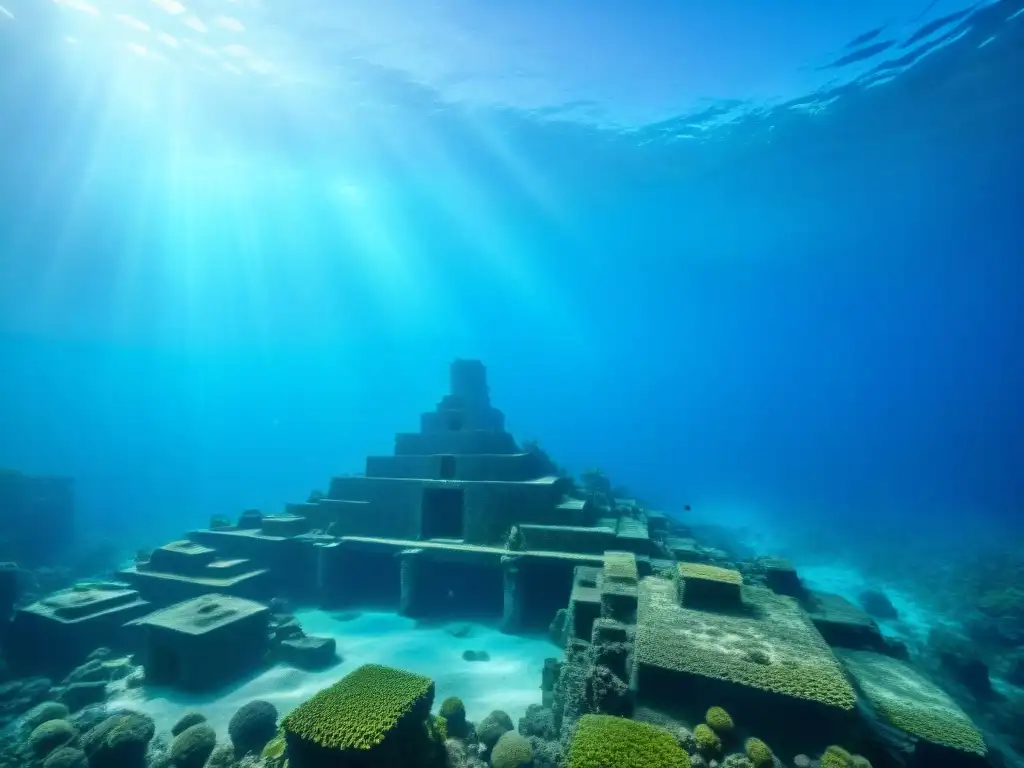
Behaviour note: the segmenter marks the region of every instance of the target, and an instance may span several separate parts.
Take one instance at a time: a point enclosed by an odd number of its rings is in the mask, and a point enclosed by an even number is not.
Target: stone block
[[[54,593],[35,603],[17,610],[9,628],[6,651],[10,665],[21,674],[38,673],[61,678],[79,664],[89,653],[101,646],[124,650],[130,642],[130,633],[123,628],[126,623],[150,611],[151,605],[126,584],[111,583],[100,585],[81,585]],[[39,654],[39,648],[47,648],[47,654]]]
[[[530,550],[577,552],[583,553],[600,554],[614,547],[615,534],[613,529],[596,527],[523,524],[518,527],[524,538],[524,548]]]
[[[185,575],[197,575],[203,571],[207,565],[216,559],[217,555],[215,550],[192,541],[186,540],[179,540],[167,544],[154,550],[146,564],[140,564],[140,570],[150,570],[165,573],[171,573]]]
[[[306,517],[281,515],[279,516],[267,516],[262,519],[261,531],[264,535],[269,536],[288,538],[306,533],[309,529],[309,523]]]
[[[600,614],[602,618],[609,619],[626,624],[634,624],[636,619],[638,595],[637,584],[610,580],[602,573],[597,581],[600,592]]]
[[[794,566],[788,560],[781,558],[765,558],[760,562],[764,569],[766,585],[778,594],[799,598],[803,597],[806,592]]]
[[[598,568],[586,566],[578,566],[575,570],[572,590],[569,605],[569,620],[571,628],[571,632],[574,637],[588,642],[592,635],[594,621],[601,617],[601,595],[597,582],[601,572]]]
[[[951,765],[972,764],[964,758],[985,756],[987,749],[981,733],[952,698],[911,665],[898,659],[869,651],[840,650],[836,653],[874,713],[884,724],[910,734],[916,741],[914,765]]]
[[[695,539],[691,538],[670,536],[665,538],[665,545],[676,560],[686,562],[699,562],[705,559]]]
[[[265,605],[229,595],[209,594],[183,602],[144,617],[138,624],[143,633],[141,654],[148,682],[191,691],[206,690],[218,687],[260,667],[263,663],[268,649],[268,626],[270,611]]]
[[[820,633],[831,646],[855,649],[884,650],[886,646],[885,641],[877,624],[865,611],[845,598],[839,595],[812,590],[808,592],[802,604]]]
[[[254,509],[249,509],[242,512],[238,520],[236,527],[242,530],[251,530],[261,528],[262,522],[264,516],[260,510]]]
[[[615,542],[612,548],[619,550],[628,551],[638,555],[649,555],[654,551],[646,521],[630,517],[621,517],[618,523]]]
[[[680,604],[688,608],[707,610],[730,611],[742,608],[741,592],[742,574],[738,571],[708,565],[683,562],[678,564],[678,591]]]
[[[317,670],[325,668],[337,662],[336,641],[332,637],[300,636],[283,640],[279,647],[279,653],[282,660],[296,667],[309,670]]]
[[[636,585],[638,581],[638,569],[636,555],[630,552],[607,551],[604,555],[603,575],[606,582],[617,582],[629,585]]]
[[[654,704],[686,699],[704,707],[717,703],[732,711],[733,706],[751,706],[751,717],[785,711],[790,716],[808,717],[808,727],[819,727],[814,717],[821,714],[824,721],[833,722],[835,713],[852,715],[857,698],[833,653],[795,600],[760,587],[742,586],[744,610],[726,613],[697,610],[679,604],[676,587],[670,580],[650,576],[640,583],[638,617],[634,641],[634,678],[640,700]]]

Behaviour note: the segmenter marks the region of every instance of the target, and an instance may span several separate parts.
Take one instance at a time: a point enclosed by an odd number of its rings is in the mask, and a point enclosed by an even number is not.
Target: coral
[[[721,740],[717,733],[709,726],[705,722],[697,725],[693,732],[698,748],[702,752],[710,754],[717,754],[721,749]]]
[[[147,747],[155,732],[155,725],[153,719],[147,715],[134,712],[127,712],[109,717],[84,735],[81,745],[89,760],[90,768],[133,768],[144,765]]]
[[[428,678],[381,665],[368,664],[360,667],[333,685],[321,691],[290,713],[283,721],[285,732],[326,748],[368,750],[382,743],[398,723],[415,711],[425,708],[428,712],[434,693],[434,682]]]
[[[539,704],[532,704],[527,707],[525,714],[519,719],[518,728],[519,733],[526,737],[535,736],[545,740],[555,739],[558,734],[554,724],[554,718],[552,710]]]
[[[733,730],[734,726],[732,718],[726,710],[718,706],[713,706],[707,710],[705,717],[705,721],[717,734],[722,735],[729,733]]]
[[[673,737],[661,729],[648,724],[608,715],[585,714],[580,720],[569,747],[566,768],[690,768],[690,759]]]
[[[532,748],[528,740],[514,731],[506,731],[498,740],[491,751],[491,762],[492,768],[519,768],[530,765],[533,758]]]
[[[86,763],[86,754],[77,748],[65,746],[57,749],[50,753],[42,764],[42,768],[83,768]]]
[[[265,760],[273,760],[283,757],[286,752],[287,745],[285,738],[281,735],[277,735],[265,745],[261,753],[261,757]]]
[[[186,729],[176,736],[169,751],[169,759],[174,768],[202,768],[216,745],[216,732],[206,722],[193,725]]]
[[[277,732],[277,708],[272,704],[262,700],[254,700],[244,705],[235,712],[229,723],[228,732],[238,757],[250,752],[258,754],[270,740],[274,738]]]
[[[837,650],[837,654],[876,713],[888,724],[934,744],[980,755],[986,754],[987,750],[982,735],[967,716],[948,695],[909,665],[897,659],[866,651],[849,651]]]
[[[477,737],[486,750],[490,750],[504,733],[513,730],[513,723],[510,717],[504,712],[500,710],[494,710],[477,725]]]
[[[747,756],[737,753],[727,755],[720,764],[724,768],[754,768],[752,762]]]
[[[858,755],[852,755],[852,764],[853,768],[872,768],[870,761],[866,758],[862,756]]]
[[[755,738],[748,738],[745,742],[744,747],[744,751],[746,755],[756,768],[767,768],[773,765],[773,755],[771,749],[762,740]]]
[[[55,719],[43,722],[32,731],[28,739],[27,745],[32,754],[39,758],[44,757],[56,749],[72,742],[79,735],[70,722],[62,719]]]
[[[447,731],[450,735],[461,738],[465,736],[467,729],[466,714],[464,704],[460,698],[452,696],[445,699],[441,704],[439,711],[440,717],[446,721],[446,725]]]
[[[826,748],[819,761],[821,768],[852,768],[853,764],[853,757],[848,751],[837,745],[833,745]]]
[[[206,721],[207,718],[199,712],[191,711],[183,715],[175,724],[171,729],[171,735],[175,737],[188,728],[192,726]]]

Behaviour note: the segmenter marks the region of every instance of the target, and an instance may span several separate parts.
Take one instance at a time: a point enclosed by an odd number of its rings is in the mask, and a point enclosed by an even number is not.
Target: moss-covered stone
[[[513,731],[508,731],[501,736],[493,748],[491,755],[491,768],[523,768],[530,765],[533,759],[533,754],[530,742],[524,737]]]
[[[54,750],[72,742],[79,735],[73,725],[64,719],[55,719],[46,721],[38,725],[31,733],[28,739],[27,745],[31,753],[38,758],[42,758],[48,755]]]
[[[744,751],[747,757],[756,768],[768,768],[774,764],[773,755],[771,750],[764,741],[756,738],[748,738],[745,742],[744,747]]]
[[[707,710],[705,717],[705,722],[713,730],[720,735],[731,733],[734,727],[733,719],[729,713],[723,708],[719,706],[713,706]]]

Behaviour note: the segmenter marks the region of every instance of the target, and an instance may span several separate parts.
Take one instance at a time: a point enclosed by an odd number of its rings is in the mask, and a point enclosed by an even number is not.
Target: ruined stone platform
[[[16,611],[9,630],[6,650],[11,666],[21,672],[31,672],[61,677],[77,665],[97,647],[124,648],[131,639],[123,628],[126,623],[150,611],[152,606],[127,584],[110,582],[78,586],[56,592],[37,602]],[[47,654],[39,654],[39,648],[47,648]]]
[[[981,734],[968,717],[952,698],[909,664],[894,658],[869,651],[839,650],[837,655],[853,679],[860,693],[869,703],[876,716],[889,726],[908,733],[917,740],[915,765],[955,765],[957,754],[982,756],[988,751]]]
[[[801,601],[811,620],[829,645],[836,647],[854,649],[883,650],[886,646],[885,641],[877,624],[865,611],[842,596],[818,591],[808,591]]]
[[[640,702],[654,704],[684,700],[698,710],[717,704],[756,723],[765,713],[806,718],[827,734],[826,720],[851,714],[857,699],[835,656],[796,601],[759,587],[741,586],[742,608],[724,613],[682,607],[674,581],[658,577],[649,577],[641,580],[634,654],[633,684]]]
[[[141,632],[141,655],[148,682],[176,687],[185,690],[209,690],[261,666],[268,650],[268,634],[269,608],[259,603],[224,594],[207,594],[169,607],[146,616],[133,623]]]

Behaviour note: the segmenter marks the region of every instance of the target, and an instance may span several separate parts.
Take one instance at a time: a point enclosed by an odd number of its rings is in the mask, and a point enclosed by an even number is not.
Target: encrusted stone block
[[[578,566],[575,570],[573,587],[571,592],[569,610],[573,636],[583,640],[589,641],[592,633],[593,623],[601,614],[601,594],[596,583],[601,570],[587,566]]]
[[[264,517],[262,521],[261,531],[264,535],[289,538],[306,533],[309,529],[309,522],[306,517],[281,515]]]
[[[283,640],[280,645],[279,652],[282,660],[299,668],[310,670],[318,670],[329,666],[337,661],[336,642],[332,637],[300,636]]]
[[[742,608],[742,575],[739,571],[707,565],[683,562],[678,564],[678,579],[679,601],[684,607],[702,610],[734,610]]]
[[[150,570],[167,573],[173,573],[185,575],[195,575],[203,571],[205,567],[216,559],[216,550],[188,540],[179,540],[167,544],[154,550],[148,562],[140,570]]]
[[[760,562],[764,568],[766,585],[778,594],[786,595],[799,598],[803,596],[806,591],[799,577],[795,568],[788,560],[780,558],[765,558]]]
[[[183,602],[152,614],[137,622],[142,632],[142,656],[148,682],[194,691],[214,688],[259,667],[263,663],[268,647],[269,608],[259,603],[227,595],[211,594]]]

